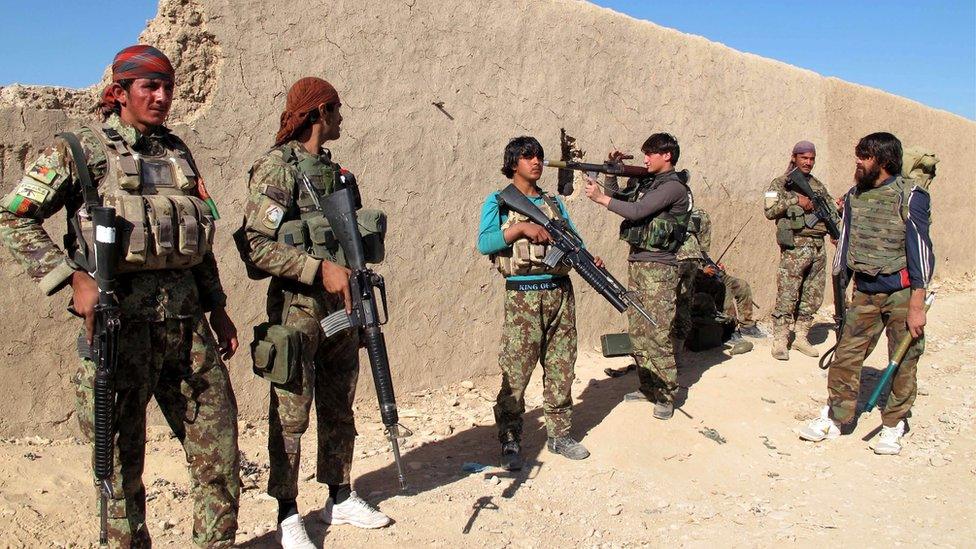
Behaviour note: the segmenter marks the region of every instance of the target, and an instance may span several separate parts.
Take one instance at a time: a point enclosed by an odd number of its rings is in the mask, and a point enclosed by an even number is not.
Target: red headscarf
[[[289,139],[295,131],[303,125],[311,112],[315,111],[320,105],[339,104],[339,97],[337,91],[329,82],[317,77],[305,77],[294,83],[289,90],[286,100],[286,106],[280,117],[280,127],[276,136],[275,146],[280,145]]]
[[[117,53],[112,63],[112,83],[102,91],[101,106],[103,116],[113,112],[117,107],[113,85],[124,80],[132,80],[140,78],[151,79],[159,79],[173,81],[175,77],[175,71],[168,57],[159,50],[151,46],[145,45],[135,45],[126,48]]]

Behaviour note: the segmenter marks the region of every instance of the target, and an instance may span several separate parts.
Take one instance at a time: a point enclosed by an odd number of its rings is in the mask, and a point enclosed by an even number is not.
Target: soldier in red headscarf
[[[94,436],[92,340],[99,287],[89,273],[94,271],[91,207],[114,206],[120,245],[116,294],[120,311],[118,364],[112,380],[114,467],[108,486],[108,536],[112,547],[149,547],[150,538],[146,524],[146,489],[142,480],[146,438],[146,406],[154,397],[185,452],[191,478],[194,522],[193,541],[203,547],[231,547],[235,538],[240,487],[237,436],[237,406],[224,360],[233,355],[238,345],[236,329],[225,310],[226,302],[212,249],[216,212],[203,187],[203,180],[186,145],[164,126],[173,100],[174,70],[167,56],[152,46],[135,45],[118,52],[112,66],[112,83],[102,92],[102,121],[62,135],[28,167],[22,181],[0,202],[0,238],[48,296],[71,286],[71,312],[84,319],[76,344],[82,363],[76,375],[77,416],[83,433],[90,440]],[[64,208],[69,219],[64,251],[56,246],[41,223]],[[71,142],[79,144],[79,156],[73,156]]]
[[[351,465],[356,432],[352,407],[359,370],[359,333],[348,329],[326,338],[320,323],[328,314],[350,306],[349,271],[337,256],[339,245],[317,203],[336,190],[356,184],[351,175],[335,163],[324,143],[340,138],[341,104],[335,88],[323,79],[308,76],[291,85],[273,148],[254,163],[249,175],[249,194],[243,226],[234,236],[251,278],[271,277],[267,305],[269,322],[256,327],[255,371],[270,382],[269,443],[270,472],[268,493],[279,501],[278,538],[284,548],[312,548],[297,506],[302,434],[307,430],[313,400],[317,417],[317,481],[328,485],[330,494],[320,515],[329,524],[350,524],[367,529],[388,525],[390,519],[351,491]],[[273,358],[260,349],[275,347]],[[359,214],[361,230],[365,215]],[[374,239],[364,239],[367,246]]]

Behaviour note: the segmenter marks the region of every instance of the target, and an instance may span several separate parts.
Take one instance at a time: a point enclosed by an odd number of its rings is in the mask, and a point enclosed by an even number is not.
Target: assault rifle
[[[115,208],[96,206],[90,209],[94,230],[94,276],[98,289],[98,302],[95,308],[95,325],[91,349],[95,370],[93,387],[94,461],[95,477],[99,484],[100,502],[100,530],[99,541],[102,546],[107,545],[107,512],[108,498],[112,495],[111,479],[113,471],[114,445],[114,406],[115,402],[114,387],[114,377],[117,366],[120,324],[120,310],[116,294],[116,265],[119,254],[119,247],[116,241]]]
[[[407,487],[402,465],[398,439],[401,434],[385,339],[380,327],[387,322],[387,303],[384,277],[366,267],[364,248],[356,214],[356,197],[352,188],[347,187],[332,193],[320,203],[317,193],[310,189],[315,201],[327,219],[344,253],[348,267],[352,270],[349,282],[353,309],[348,313],[342,309],[327,316],[320,323],[327,338],[344,329],[362,330],[378,399],[381,417],[387,438],[391,445],[400,485],[404,491]],[[382,316],[377,305],[377,291],[382,303]]]
[[[877,383],[864,408],[865,412],[871,412],[875,407],[884,387],[896,372],[901,362],[915,338],[909,332],[904,335],[895,351],[891,357],[887,366]],[[924,302],[924,310],[928,311],[934,301],[935,297],[935,293],[929,293]]]
[[[813,204],[813,213],[807,215],[805,222],[808,228],[813,227],[818,221],[822,221],[825,225],[828,233],[832,239],[836,240],[840,238],[840,230],[835,220],[833,215],[836,210],[822,194],[814,192],[810,186],[803,173],[798,168],[794,168],[790,173],[787,183],[787,187],[792,187],[798,192],[810,199]]]
[[[518,188],[510,184],[498,194],[499,207],[504,206],[527,217],[533,222],[545,228],[552,238],[552,244],[543,262],[551,268],[563,263],[576,270],[578,274],[620,312],[625,311],[628,306],[633,306],[635,310],[655,326],[657,324],[634,295],[629,291],[605,268],[596,266],[594,256],[585,249],[581,239],[569,227],[565,219],[551,219],[529,200]]]

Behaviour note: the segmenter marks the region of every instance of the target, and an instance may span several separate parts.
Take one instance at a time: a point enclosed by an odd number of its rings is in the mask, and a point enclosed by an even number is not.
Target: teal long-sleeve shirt
[[[477,245],[479,252],[484,255],[491,255],[509,248],[510,244],[506,244],[501,226],[508,220],[508,213],[500,211],[498,201],[498,192],[492,192],[486,199],[482,208]],[[545,281],[553,279],[553,275],[542,274],[538,275],[521,275],[506,277],[506,280],[523,281]],[[579,233],[572,221],[561,198],[557,196],[555,199],[561,214],[567,221],[569,228],[578,235]],[[528,197],[530,201],[541,208],[544,202],[541,196]]]

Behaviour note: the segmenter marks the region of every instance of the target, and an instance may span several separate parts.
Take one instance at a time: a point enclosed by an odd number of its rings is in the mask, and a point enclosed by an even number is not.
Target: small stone
[[[466,381],[462,381],[460,385],[465,389],[470,391],[470,390],[474,389],[475,385],[472,381],[468,380],[464,380]]]
[[[500,480],[497,476],[491,475],[485,478],[485,482],[491,485],[496,485],[500,484]]]
[[[622,511],[622,507],[618,506],[610,506],[607,511],[610,516],[616,516],[620,515]]]

